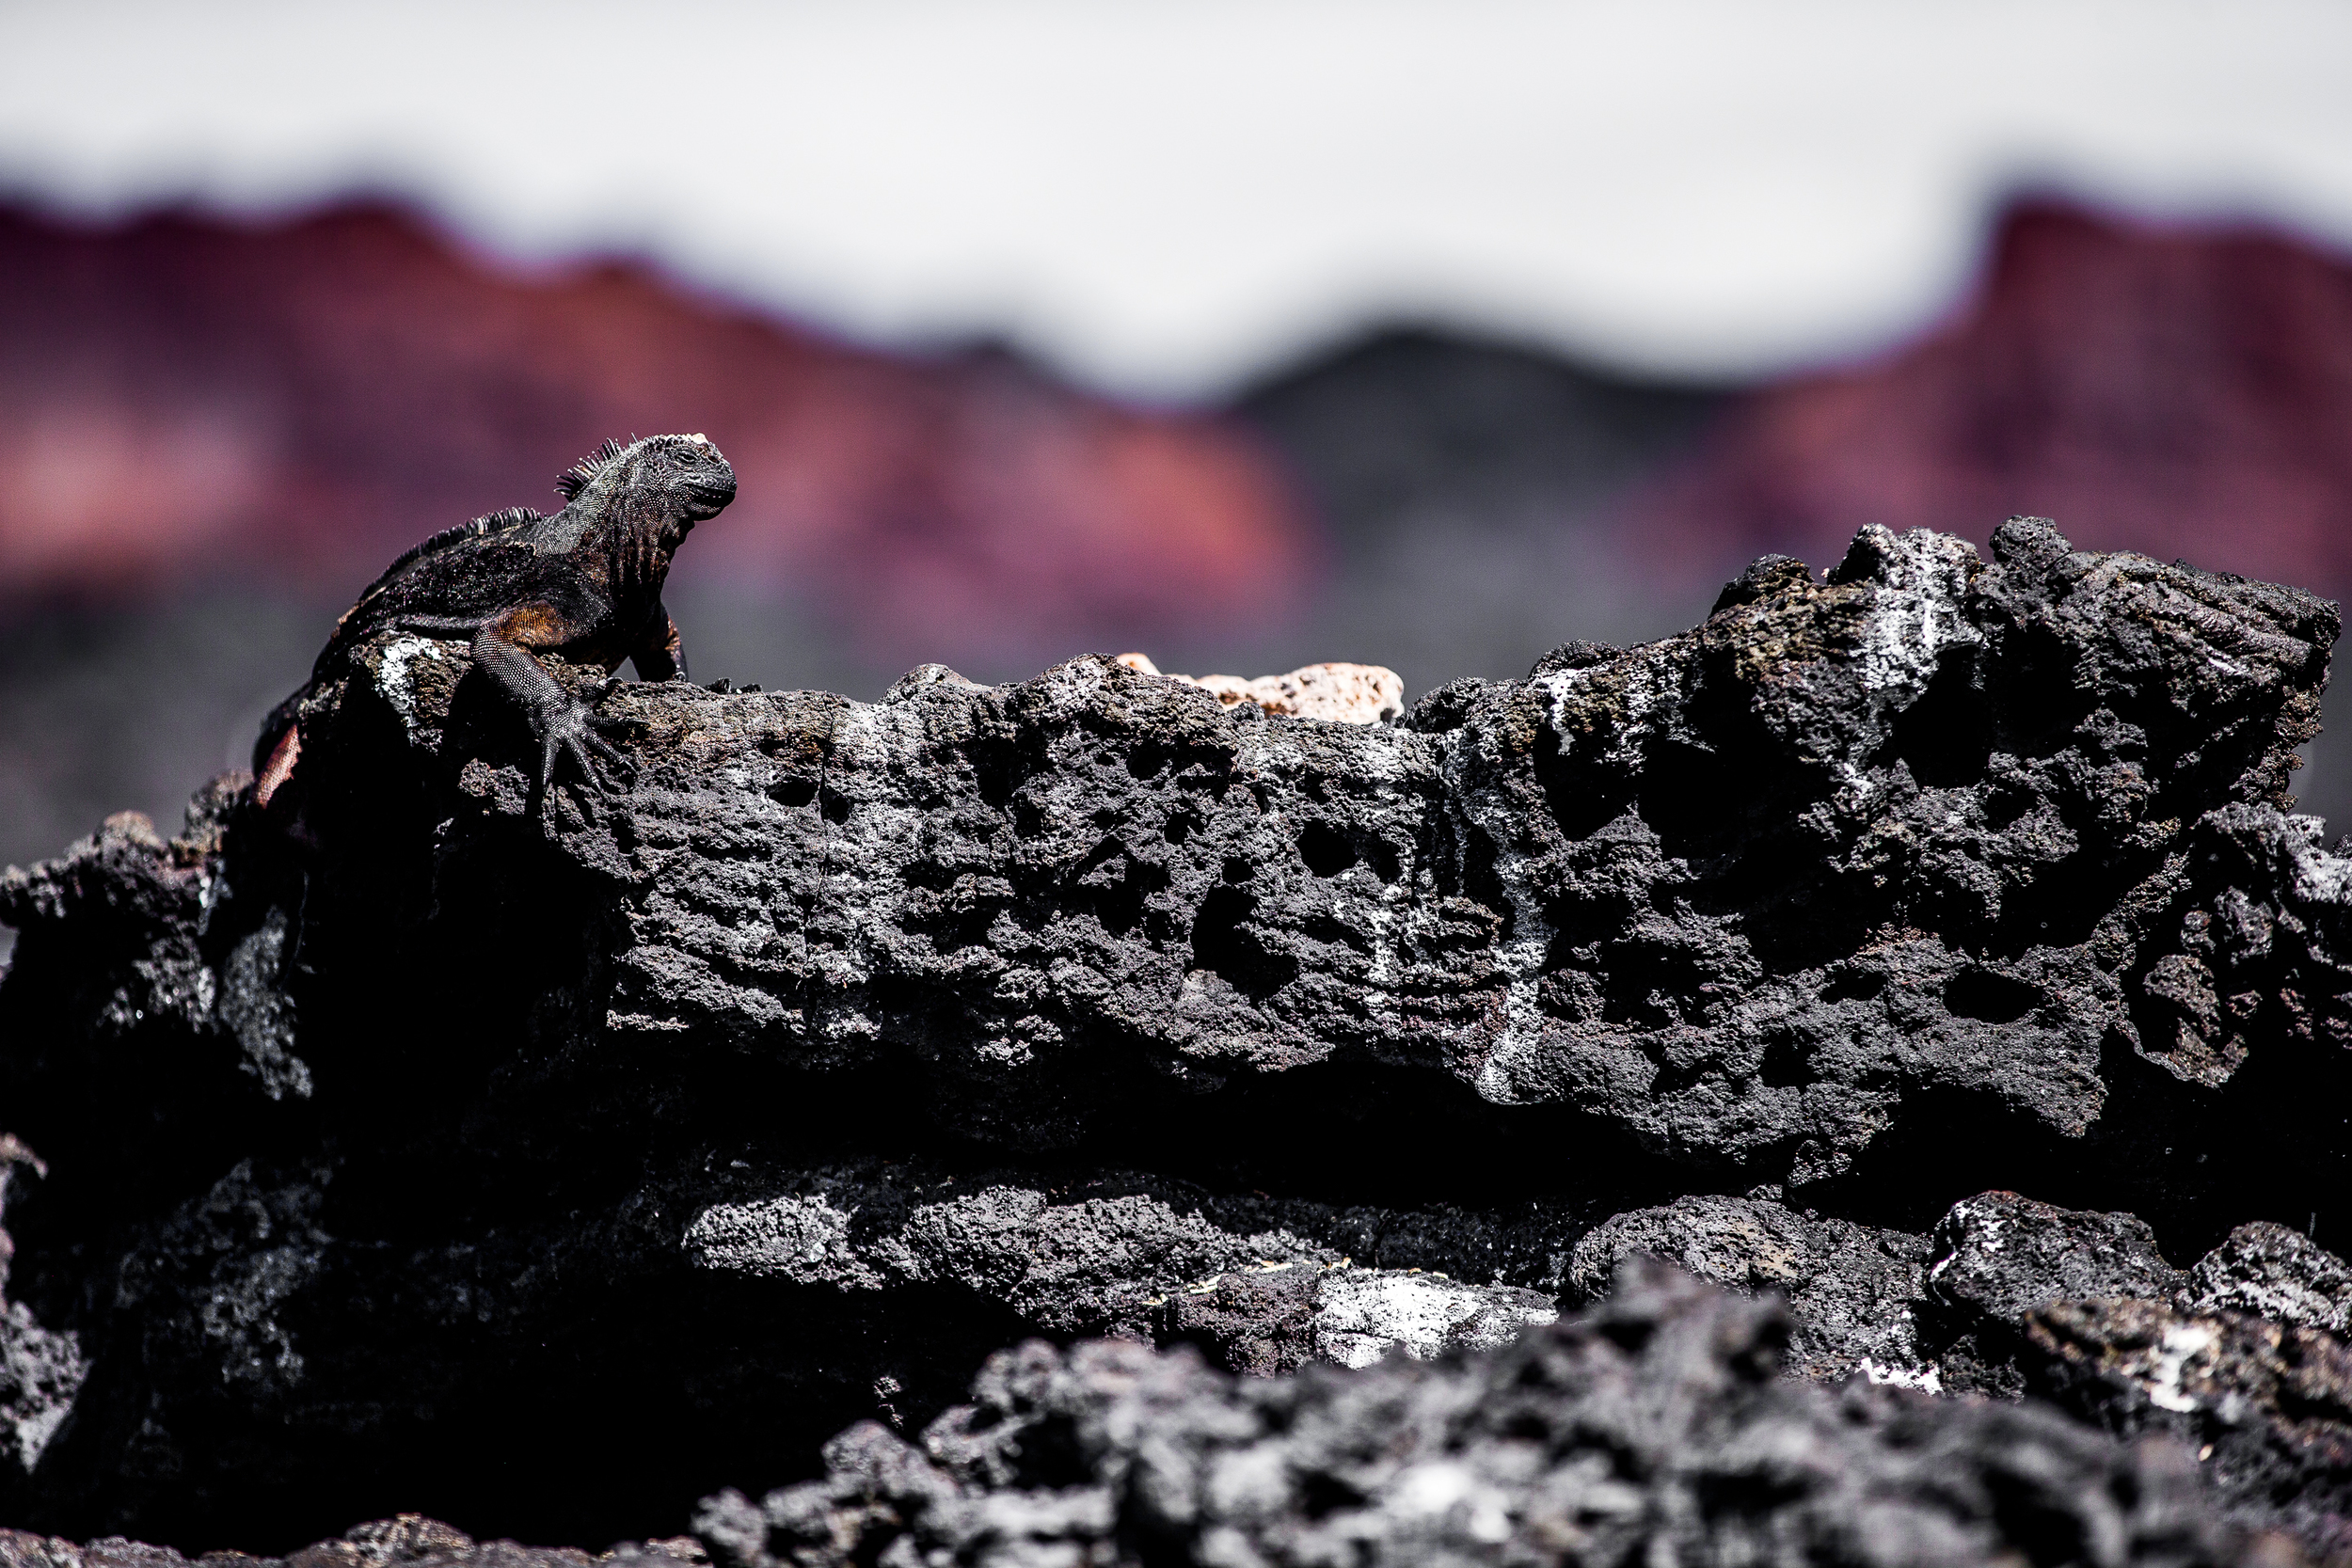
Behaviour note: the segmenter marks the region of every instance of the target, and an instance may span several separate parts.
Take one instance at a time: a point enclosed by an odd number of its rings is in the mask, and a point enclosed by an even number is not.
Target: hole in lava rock
[[[1981,968],[1969,968],[1955,975],[1946,986],[1944,998],[1947,1008],[1955,1016],[1998,1024],[2013,1022],[2033,1009],[2041,998],[2034,989],[2015,979]]]
[[[817,785],[814,781],[796,778],[786,778],[778,782],[770,791],[772,800],[788,808],[797,808],[807,805],[816,797]]]
[[[1200,968],[1216,974],[1254,1001],[1267,998],[1295,977],[1297,964],[1295,957],[1268,952],[1245,924],[1255,911],[1255,899],[1242,889],[1227,886],[1213,890],[1204,900],[1193,926],[1192,943],[1196,962]]]
[[[1346,837],[1327,824],[1317,822],[1309,825],[1298,840],[1298,848],[1310,870],[1319,878],[1330,878],[1357,864],[1359,859],[1358,849]]]
[[[1801,1086],[1811,1081],[1803,1042],[1796,1037],[1784,1036],[1768,1041],[1763,1053],[1758,1071],[1759,1082],[1767,1086]]]
[[[2031,896],[2011,895],[2004,900],[2001,918],[1975,950],[2001,957],[2015,957],[2035,946],[2070,947],[2083,944],[2135,882],[2153,871],[2161,860],[2161,851],[2113,852],[2093,842],[2038,872],[2034,879]]]
[[[1540,739],[1534,750],[1534,770],[1554,818],[1564,835],[1572,840],[1584,839],[1622,814],[1628,802],[1624,784],[1606,768],[1564,755],[1560,747],[1547,739]]]
[[[1147,896],[1168,886],[1169,877],[1164,866],[1128,861],[1120,882],[1100,887],[1095,895],[1096,916],[1108,933],[1116,937],[1126,937],[1142,918]]]
[[[1004,810],[1023,774],[1020,756],[1015,746],[1001,741],[978,740],[967,748],[975,784],[983,802],[993,809]]]
[[[1925,787],[1956,788],[1977,783],[1984,777],[1993,743],[1991,712],[1976,678],[1973,651],[1964,649],[1945,656],[1921,697],[1899,717],[1892,730],[1892,752],[1906,762],[1915,780]]]
[[[1866,1001],[1876,997],[1885,989],[1886,977],[1883,974],[1870,971],[1849,971],[1836,974],[1820,993],[1823,1002],[1833,1003],[1853,1000]]]

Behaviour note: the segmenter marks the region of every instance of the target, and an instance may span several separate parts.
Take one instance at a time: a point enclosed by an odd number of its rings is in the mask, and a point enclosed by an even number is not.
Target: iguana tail
[[[274,709],[262,726],[253,752],[257,805],[266,808],[273,795],[290,779],[301,752],[301,739],[296,709],[301,697],[309,690],[308,686],[293,694]]]
[[[255,798],[257,805],[266,808],[277,790],[291,778],[300,753],[300,729],[297,725],[287,728],[256,775]]]

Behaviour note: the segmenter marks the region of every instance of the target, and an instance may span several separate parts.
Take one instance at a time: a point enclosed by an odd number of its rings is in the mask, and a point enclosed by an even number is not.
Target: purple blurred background
[[[1863,522],[1986,534],[2010,513],[2051,515],[2073,538],[2343,593],[2352,569],[2352,14],[2328,5],[1782,7],[908,4],[851,8],[144,7],[0,9],[0,863],[43,857],[124,806],[172,820],[188,789],[242,755],[356,588],[413,538],[496,506],[550,503],[555,473],[608,435],[703,429],[737,462],[742,499],[681,557],[672,596],[698,676],[873,694],[928,658],[1003,680],[1085,650],[1147,650],[1164,668],[1260,674],[1327,657],[1390,664],[1415,695],[1456,675],[1513,675],[1567,638],[1631,641],[1692,625],[1724,579],[1767,549],[1829,565]],[[2352,749],[2330,734],[2311,750],[2305,805],[2352,826]]]

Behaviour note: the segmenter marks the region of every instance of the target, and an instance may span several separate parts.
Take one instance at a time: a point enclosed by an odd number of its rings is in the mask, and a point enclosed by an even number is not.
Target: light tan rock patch
[[[1404,685],[1398,673],[1384,667],[1343,662],[1328,662],[1307,665],[1283,674],[1248,678],[1221,674],[1196,676],[1162,672],[1144,653],[1131,652],[1119,656],[1117,662],[1145,673],[1198,686],[1215,694],[1227,707],[1248,700],[1269,713],[1365,724],[1383,722],[1402,716]]]

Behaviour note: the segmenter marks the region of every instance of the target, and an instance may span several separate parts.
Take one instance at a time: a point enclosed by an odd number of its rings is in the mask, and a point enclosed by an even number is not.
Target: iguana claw
[[[548,721],[542,736],[542,756],[538,781],[543,791],[552,786],[558,753],[568,757],[585,782],[602,791],[612,787],[595,765],[598,759],[627,777],[634,772],[628,758],[604,738],[604,733],[624,732],[628,726],[626,721],[597,715],[584,703],[576,702]]]

